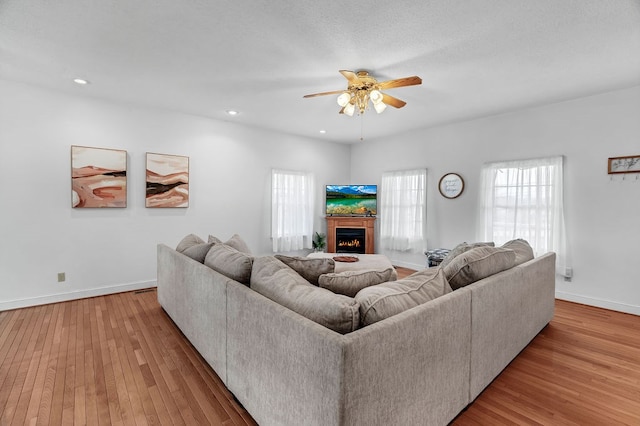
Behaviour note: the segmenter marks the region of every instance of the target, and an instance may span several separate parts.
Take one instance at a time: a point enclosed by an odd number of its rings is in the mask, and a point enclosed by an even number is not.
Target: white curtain
[[[426,244],[425,228],[426,224],[426,168],[417,170],[397,171],[383,173],[380,198],[380,244],[383,249],[401,251],[422,252]]]
[[[563,200],[563,156],[558,157],[490,163],[485,164],[482,170],[478,216],[478,241],[494,241],[498,246],[512,239],[519,238],[527,240],[537,256],[553,250],[557,256],[557,272],[564,275],[567,264],[566,236],[564,223]]]
[[[274,252],[285,252],[311,248],[313,228],[314,192],[314,177],[312,173],[278,170],[272,170],[272,228],[271,233]]]

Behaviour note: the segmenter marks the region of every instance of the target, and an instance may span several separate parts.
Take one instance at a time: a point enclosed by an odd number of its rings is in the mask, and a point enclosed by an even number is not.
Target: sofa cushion
[[[515,263],[515,252],[512,250],[498,247],[482,246],[474,248],[459,255],[456,258],[443,268],[446,277],[452,289],[457,289],[494,274],[513,267]]]
[[[502,248],[512,249],[515,253],[515,265],[519,265],[528,261],[534,259],[534,253],[532,248],[526,240],[522,239],[516,239],[509,241],[502,245]]]
[[[246,243],[238,234],[234,234],[230,239],[224,242],[215,236],[211,235],[208,236],[208,243],[220,243],[225,244],[241,252],[248,254],[252,254],[251,251]]]
[[[223,243],[220,239],[212,235],[209,235],[208,238],[208,243]]]
[[[250,281],[253,257],[245,253],[243,253],[225,244],[213,244],[205,257],[204,264],[214,270],[234,280],[244,284],[249,284]]]
[[[279,260],[272,256],[266,256],[255,259],[251,276],[250,287],[257,292],[277,303],[317,323],[342,334],[353,331],[359,327],[359,305],[355,299],[335,294],[328,290],[312,285],[292,269]]]
[[[394,272],[394,268],[390,268],[380,271],[345,271],[338,273],[327,273],[320,276],[318,281],[320,287],[325,288],[335,293],[351,297],[355,297],[358,292],[364,288],[386,282],[396,280],[397,276]]]
[[[360,303],[360,320],[362,325],[372,324],[427,302],[452,291],[445,277],[443,269],[438,268],[429,268],[415,273],[402,279],[373,286],[362,289],[354,298]]]
[[[205,258],[210,249],[213,245],[213,243],[204,243],[200,244],[196,244],[189,247],[185,249],[182,253],[183,254],[201,263],[204,263]]]
[[[279,255],[275,255],[276,258],[291,268],[313,285],[318,286],[318,279],[322,274],[333,273],[335,270],[335,262],[333,259],[321,258],[313,258]]]
[[[494,247],[496,243],[492,242],[480,242],[470,243],[464,242],[459,244],[450,251],[440,264],[439,267],[444,267],[450,263],[454,259],[459,255],[476,247],[482,247],[487,246]]]
[[[179,242],[179,243],[176,248],[176,251],[182,253],[188,248],[194,245],[201,244],[205,243],[205,241],[201,239],[201,238],[194,234],[190,234],[186,236]]]
[[[250,256],[251,252],[251,251],[246,243],[238,234],[234,234],[230,239],[223,243],[243,253],[249,254]]]

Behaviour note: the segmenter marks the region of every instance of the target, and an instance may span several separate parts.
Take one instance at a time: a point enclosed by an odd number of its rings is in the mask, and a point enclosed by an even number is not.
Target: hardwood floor
[[[118,425],[175,424],[247,425],[255,423],[227,390],[217,376],[177,329],[158,304],[155,289],[141,292],[131,292],[17,310],[0,312],[0,425],[27,424],[114,424]],[[453,421],[454,425],[540,424],[547,425],[577,424],[590,425],[640,424],[640,317],[557,300],[555,318],[483,393]],[[401,269],[400,276],[405,276],[413,271]]]
[[[396,266],[393,267],[396,269],[398,277],[398,279],[404,278],[417,271],[410,269],[407,268]]]
[[[542,331],[472,404],[467,410],[460,414],[453,425],[496,425],[519,424],[568,425],[640,425],[640,317],[564,301],[556,300],[556,310],[554,318]]]
[[[77,425],[169,425],[176,424],[247,425],[255,423],[241,406],[235,402],[220,380],[178,330],[158,304],[155,288],[144,292],[131,292],[4,312],[0,312],[0,425],[26,424]]]

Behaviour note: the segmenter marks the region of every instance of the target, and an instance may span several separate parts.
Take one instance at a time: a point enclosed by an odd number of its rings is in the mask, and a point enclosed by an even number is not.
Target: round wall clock
[[[456,198],[461,195],[464,189],[464,180],[459,174],[455,173],[447,173],[440,179],[439,184],[439,190],[442,196],[446,198],[452,199]]]

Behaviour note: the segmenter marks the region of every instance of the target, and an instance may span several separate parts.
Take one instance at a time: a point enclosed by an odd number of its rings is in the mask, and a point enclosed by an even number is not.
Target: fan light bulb
[[[344,113],[345,114],[349,116],[353,116],[355,109],[355,108],[354,104],[350,103],[345,106],[343,111]]]
[[[385,110],[387,106],[386,104],[382,102],[377,102],[379,103],[374,103],[374,107],[377,113],[379,114],[383,112]]]
[[[351,99],[351,97],[350,93],[346,92],[345,92],[338,96],[337,101],[338,105],[339,105],[342,107],[346,107],[349,103]]]
[[[374,91],[371,91],[369,96],[373,104],[376,105],[381,103],[383,99],[383,97],[380,91],[376,90],[372,90]]]

